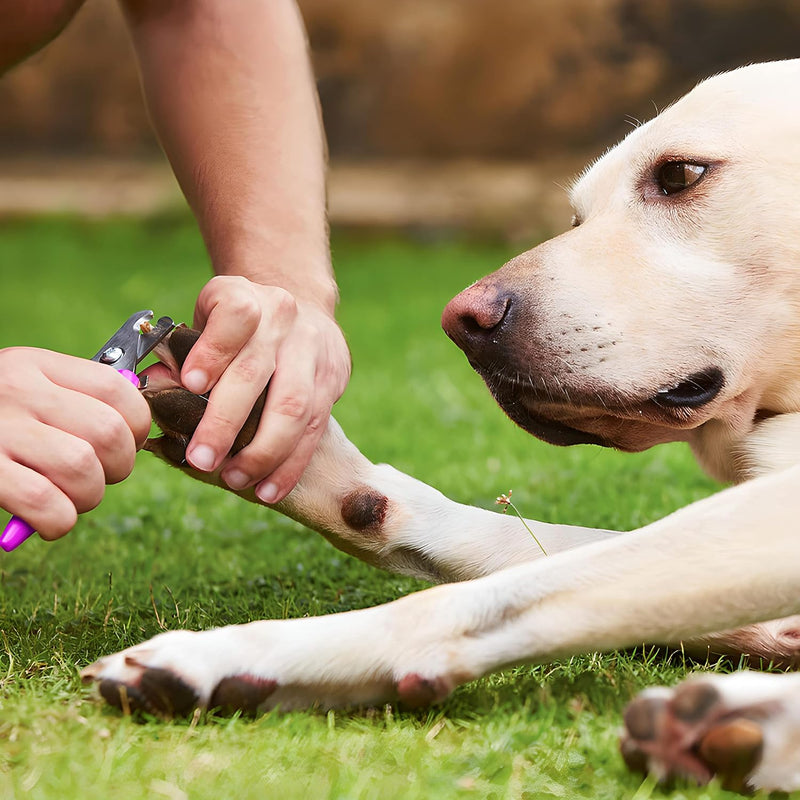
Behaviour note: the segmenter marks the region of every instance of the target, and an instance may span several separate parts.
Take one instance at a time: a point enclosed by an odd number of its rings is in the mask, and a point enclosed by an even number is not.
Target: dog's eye
[[[571,227],[576,228],[574,227],[578,227],[581,223],[581,219],[577,214],[573,214],[572,218],[571,219]]]
[[[686,189],[699,181],[706,171],[706,166],[689,162],[670,161],[663,164],[657,171],[657,182],[662,192],[667,195],[675,194]]]

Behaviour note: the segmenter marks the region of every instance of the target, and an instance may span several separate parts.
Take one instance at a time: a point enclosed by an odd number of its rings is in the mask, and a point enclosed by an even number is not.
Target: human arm
[[[211,389],[209,406],[186,455],[195,467],[209,471],[218,467],[259,394],[269,381],[268,402],[255,440],[224,467],[223,477],[234,489],[258,483],[257,492],[267,502],[275,502],[293,488],[325,428],[331,407],[348,382],[350,362],[345,340],[333,317],[337,293],[330,262],[325,207],[325,152],[320,118],[301,18],[294,3],[287,0],[255,0],[234,3],[218,0],[122,0],[138,55],[144,89],[156,130],[201,229],[217,277],[208,283],[198,298],[194,324],[205,331],[182,370],[183,385],[198,393]]]

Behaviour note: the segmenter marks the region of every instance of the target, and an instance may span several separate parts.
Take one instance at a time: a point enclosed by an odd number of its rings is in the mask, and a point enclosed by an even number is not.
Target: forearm
[[[17,0],[0,0],[0,75],[17,63],[23,60],[43,47],[59,34],[83,4],[84,0],[37,0],[37,2],[21,2]]]
[[[216,273],[242,275],[260,283],[282,286],[300,300],[313,300],[331,314],[337,296],[330,263],[325,205],[325,145],[302,21],[294,1],[276,0],[120,0],[126,12],[140,64],[144,91],[156,131],[201,229]]]

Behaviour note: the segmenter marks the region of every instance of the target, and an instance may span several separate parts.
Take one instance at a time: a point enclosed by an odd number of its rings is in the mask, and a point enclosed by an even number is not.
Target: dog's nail
[[[242,471],[234,468],[232,468],[222,474],[222,478],[229,488],[236,490],[242,489],[246,487],[250,481],[250,477]]]
[[[277,485],[269,482],[262,482],[256,489],[256,496],[263,502],[269,504],[276,502],[279,490]]]
[[[720,700],[720,693],[715,687],[708,683],[698,681],[687,683],[678,689],[671,703],[671,709],[674,717],[688,724],[696,723],[705,718],[710,711]]]
[[[212,471],[216,460],[216,456],[213,450],[208,445],[198,445],[187,452],[186,457],[192,466],[202,471]]]
[[[633,739],[641,741],[650,741],[656,738],[661,727],[667,705],[667,698],[653,693],[643,693],[629,704],[624,713],[624,721],[627,731]]]
[[[206,372],[198,369],[194,369],[189,371],[186,375],[182,376],[182,383],[184,387],[194,394],[201,394],[208,390],[209,377]]]

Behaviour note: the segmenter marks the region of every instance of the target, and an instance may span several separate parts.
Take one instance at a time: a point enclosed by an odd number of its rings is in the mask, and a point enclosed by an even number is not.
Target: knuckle
[[[230,303],[229,312],[235,315],[241,323],[251,326],[257,325],[261,318],[261,308],[256,297],[251,290],[246,292],[237,293]]]
[[[242,276],[217,276],[209,281],[209,286],[213,285],[217,298],[217,304],[223,304],[230,314],[242,315],[249,319],[260,315],[260,306],[258,302],[253,284],[246,278]]]
[[[246,286],[250,284],[249,280],[243,276],[237,275],[216,275],[207,282],[204,291],[209,290],[225,291],[239,287]]]
[[[19,371],[12,371],[2,376],[2,385],[0,385],[0,394],[8,401],[13,404],[19,404],[18,398],[27,396],[31,391],[32,387],[27,373]]]
[[[230,345],[224,341],[216,340],[208,336],[201,336],[192,352],[195,362],[205,361],[215,363],[221,362],[228,363],[232,356]]]
[[[241,291],[249,282],[243,276],[233,275],[214,275],[205,285],[201,291],[201,297],[209,295],[213,298],[217,299],[221,296],[235,293]]]
[[[293,333],[297,338],[308,346],[314,346],[318,347],[319,339],[319,330],[313,325],[305,321],[298,320],[293,327]]]
[[[18,488],[17,493],[20,502],[27,507],[34,509],[42,509],[49,508],[55,504],[57,495],[57,491],[53,485],[43,476],[39,476],[37,480],[30,480]]]
[[[77,438],[70,448],[68,465],[71,471],[77,475],[86,475],[96,470],[99,465],[99,460],[93,446],[84,440]]]
[[[135,388],[113,370],[104,369],[102,373],[98,371],[97,374],[105,379],[104,384],[104,389],[102,397],[105,403],[117,410],[124,408],[130,395],[129,396],[128,388]]]
[[[215,442],[232,440],[240,429],[244,421],[235,418],[225,411],[209,406],[203,417],[202,424],[204,431],[213,431]],[[202,442],[212,444],[206,435]],[[200,431],[199,425],[197,430]]]
[[[219,275],[214,277],[205,285],[198,298],[195,313],[195,324],[204,329],[210,317],[219,314],[235,318],[237,323],[241,328],[251,331],[256,328],[261,318],[261,308],[253,283],[242,276]]]
[[[307,420],[311,415],[310,399],[306,396],[300,395],[291,395],[277,400],[273,409],[276,414],[295,420]]]
[[[288,291],[280,287],[270,287],[270,298],[274,310],[273,313],[277,316],[287,319],[291,319],[295,317],[297,313],[297,302],[294,296]]]
[[[125,419],[119,414],[110,409],[110,413],[104,414],[102,419],[98,423],[98,446],[108,449],[114,449],[123,448],[130,440],[131,431]]]
[[[321,414],[313,414],[309,419],[306,425],[306,432],[310,435],[316,434],[322,430],[327,423],[329,417],[329,413]]]
[[[54,509],[47,519],[40,523],[38,531],[41,537],[49,541],[60,538],[69,532],[77,523],[78,511],[71,503],[65,502],[58,509]]]
[[[265,379],[267,371],[265,364],[257,359],[248,357],[238,359],[235,363],[235,370],[239,378],[244,382],[248,384],[254,384],[260,382],[262,386],[266,383]]]
[[[133,431],[128,422],[123,416],[112,408],[100,412],[96,420],[93,434],[86,443],[96,463],[100,462],[104,465],[110,460],[118,460],[128,455],[133,458],[136,450],[136,445]],[[150,424],[148,415],[147,429],[149,432]],[[88,453],[85,458],[89,459]]]
[[[105,484],[101,481],[91,481],[85,488],[78,497],[72,499],[79,514],[91,510],[97,507],[103,499],[105,491]]]

